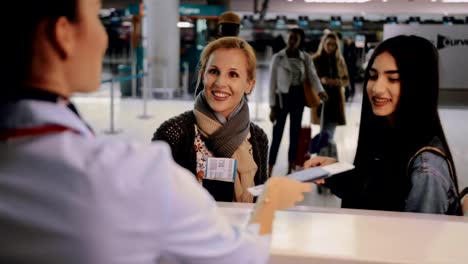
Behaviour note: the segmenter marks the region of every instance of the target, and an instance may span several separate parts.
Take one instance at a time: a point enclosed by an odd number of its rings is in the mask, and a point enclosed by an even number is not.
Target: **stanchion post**
[[[112,78],[110,86],[110,125],[109,130],[105,131],[106,134],[116,134],[121,132],[120,128],[116,130],[115,128],[114,121],[114,78]]]
[[[255,93],[255,114],[253,120],[253,121],[260,122],[258,121],[263,121],[264,119],[259,117],[260,105],[262,101],[263,98],[262,93],[262,84],[263,78],[256,79],[260,81],[256,82]],[[262,78],[263,77],[263,73],[260,73],[264,70],[263,69],[260,71],[258,71],[258,76],[259,74]],[[258,68],[263,68],[260,64],[260,67]]]
[[[182,85],[183,83],[182,92],[182,97],[185,98],[189,98],[189,92],[188,94],[189,84],[189,66],[188,62],[184,62],[183,65],[184,72],[183,75],[183,80]]]
[[[145,87],[143,99],[143,116],[147,116],[147,104],[148,88],[150,87],[146,86],[148,87]]]
[[[133,47],[133,41],[130,41],[130,45],[131,45],[130,49],[131,55],[131,72],[132,76],[135,76],[137,74],[136,57],[135,47]],[[132,81],[132,97],[135,98],[137,97],[137,78],[133,78]]]
[[[142,93],[143,107],[143,114],[139,116],[137,116],[141,119],[149,119],[153,117],[147,113],[147,105],[149,86],[148,76],[150,76],[146,73],[142,76],[144,76],[143,82],[144,84]]]

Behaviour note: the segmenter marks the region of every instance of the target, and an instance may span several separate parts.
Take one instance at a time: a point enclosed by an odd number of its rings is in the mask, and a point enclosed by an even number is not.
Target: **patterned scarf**
[[[253,197],[247,190],[247,188],[254,186],[254,177],[258,168],[250,152],[249,153],[250,145],[248,138],[250,127],[249,107],[244,97],[240,103],[240,110],[229,118],[224,125],[217,119],[215,114],[206,101],[203,93],[200,93],[195,100],[194,113],[199,130],[206,139],[205,143],[208,149],[213,153],[215,157],[219,157],[232,158],[237,160],[237,170],[234,185],[235,196],[234,201],[239,202],[253,202]]]

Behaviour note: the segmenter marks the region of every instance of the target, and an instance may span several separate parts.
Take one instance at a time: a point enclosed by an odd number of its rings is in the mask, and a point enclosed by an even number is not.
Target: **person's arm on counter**
[[[342,199],[346,198],[353,195],[357,184],[356,180],[354,176],[356,173],[356,169],[346,171],[332,176],[332,177],[326,179],[321,179],[313,182],[319,185],[323,185],[331,190],[332,193]],[[321,156],[317,156],[307,160],[304,164],[304,168],[319,167],[323,166],[330,165],[338,161],[334,158]]]
[[[250,224],[259,224],[259,232],[261,235],[266,234],[271,234],[274,215],[275,210],[279,210],[292,207],[296,203],[302,201],[304,198],[303,193],[311,191],[311,184],[303,183],[284,177],[272,177],[267,182],[265,190],[258,200],[255,206],[254,211],[250,220]]]
[[[303,199],[302,193],[311,189],[311,185],[280,177],[274,177],[268,180],[264,194],[258,200],[248,228],[230,224],[220,212],[214,200],[204,189],[200,188],[192,175],[174,163],[168,170],[175,172],[169,177],[165,177],[167,182],[164,194],[160,194],[161,199],[166,199],[171,206],[166,208],[165,212],[159,212],[165,216],[166,222],[163,238],[164,250],[162,254],[165,258],[174,259],[179,262],[200,263],[208,264],[213,263],[267,263],[270,252],[270,234],[272,230],[272,224],[275,210],[284,209]]]

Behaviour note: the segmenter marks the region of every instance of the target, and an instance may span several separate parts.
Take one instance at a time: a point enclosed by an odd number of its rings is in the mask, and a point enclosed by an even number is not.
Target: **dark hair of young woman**
[[[417,150],[425,146],[436,136],[441,142],[444,151],[453,166],[453,160],[443,131],[438,112],[439,75],[438,66],[438,52],[431,42],[423,38],[415,36],[398,36],[382,42],[375,50],[368,64],[366,71],[359,137],[357,150],[354,162],[358,171],[359,177],[363,177],[368,184],[362,187],[372,191],[366,199],[371,203],[370,208],[374,207],[389,210],[401,211],[411,184],[407,171],[408,162]],[[394,124],[391,126],[387,118],[374,115],[366,90],[369,71],[373,65],[376,57],[387,51],[395,59],[398,70],[401,88],[399,102],[394,113]],[[378,201],[385,204],[372,204],[373,200]],[[455,172],[455,185],[458,189]]]

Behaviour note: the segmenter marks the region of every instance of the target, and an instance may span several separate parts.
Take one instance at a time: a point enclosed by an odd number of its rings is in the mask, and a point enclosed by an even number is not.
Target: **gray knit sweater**
[[[194,147],[195,131],[194,127],[196,120],[193,111],[187,111],[164,122],[154,133],[152,141],[159,140],[167,141],[171,148],[173,157],[176,162],[196,175],[196,152]],[[264,131],[257,125],[251,122],[250,127],[250,132],[251,136],[249,141],[252,145],[253,157],[258,167],[257,171],[254,178],[255,185],[263,184],[268,178],[267,170],[268,144],[268,139]],[[232,201],[234,189],[232,183],[208,181],[204,181],[204,187],[206,188],[217,201]],[[205,182],[210,182],[208,187]]]

